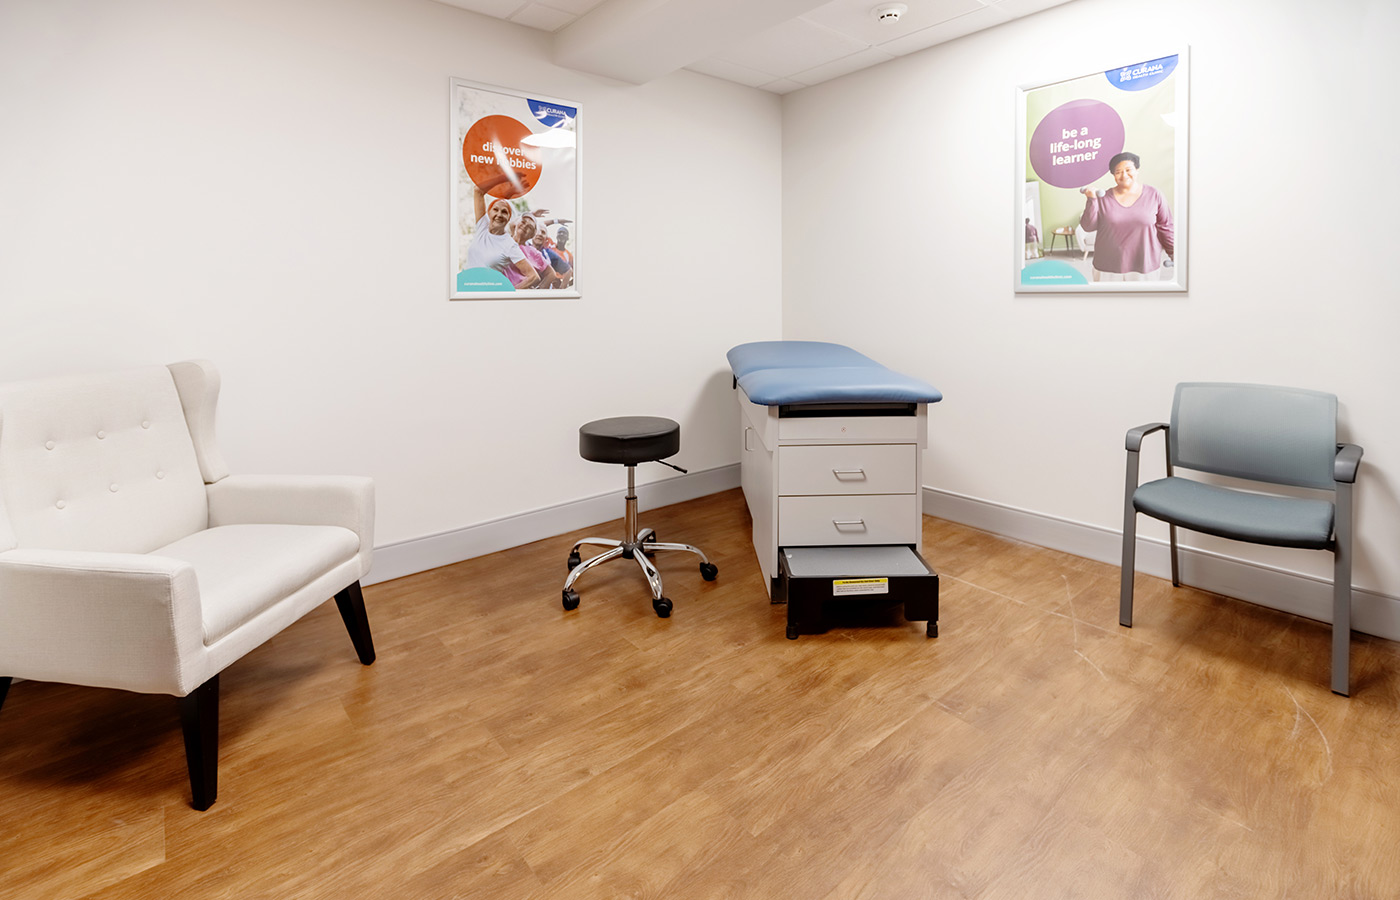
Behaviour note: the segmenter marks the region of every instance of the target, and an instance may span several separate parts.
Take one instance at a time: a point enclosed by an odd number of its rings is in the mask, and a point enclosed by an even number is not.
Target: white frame
[[[1145,293],[1186,292],[1187,286],[1189,235],[1188,231],[1189,87],[1189,46],[1177,48],[1150,48],[1141,52],[1115,53],[1110,65],[1071,73],[1061,77],[1019,85],[1016,89],[1016,144],[1014,156],[1013,288],[1016,293]],[[1027,95],[1036,90],[1132,67],[1142,62],[1165,58],[1177,55],[1177,65],[1171,76],[1174,82],[1173,191],[1170,200],[1174,230],[1173,266],[1158,271],[1171,276],[1161,280],[1098,282],[1079,284],[1022,284],[1022,270],[1026,265],[1024,225],[1026,185],[1032,183],[1027,157],[1028,149]],[[1043,228],[1040,235],[1042,249],[1049,246],[1049,228]],[[1052,190],[1072,190],[1067,188],[1048,187]]]
[[[582,105],[578,102],[537,93],[504,88],[453,77],[449,79],[449,159],[448,288],[450,300],[578,299],[582,296],[578,260],[582,257],[579,225],[582,219]],[[523,111],[518,117],[534,134],[550,131],[529,115],[528,100],[572,108],[576,113],[570,130],[573,137],[572,160],[572,202],[569,249],[573,256],[573,280],[569,288],[516,290],[512,288],[497,290],[461,290],[458,283],[462,233],[459,185],[465,174],[462,141],[472,123],[463,122],[459,114],[461,92],[475,92],[486,95],[496,95],[495,102],[519,100]]]

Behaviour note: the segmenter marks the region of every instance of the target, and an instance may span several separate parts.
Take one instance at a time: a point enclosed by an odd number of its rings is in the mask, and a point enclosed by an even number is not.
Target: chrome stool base
[[[664,596],[661,576],[647,555],[659,551],[685,551],[699,556],[701,576],[707,581],[714,581],[719,571],[697,547],[682,543],[658,542],[653,528],[637,528],[637,499],[635,491],[635,465],[627,465],[628,479],[624,532],[628,537],[623,540],[589,537],[578,541],[571,549],[568,561],[570,572],[563,586],[562,601],[565,610],[577,609],[580,595],[572,589],[577,580],[589,569],[618,558],[632,559],[637,563],[647,580],[651,590],[653,608],[660,618],[669,617],[673,607],[672,601]],[[585,545],[608,548],[584,562],[578,550]]]

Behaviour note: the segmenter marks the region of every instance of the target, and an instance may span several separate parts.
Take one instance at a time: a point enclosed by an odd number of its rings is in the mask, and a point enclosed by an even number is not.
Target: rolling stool
[[[673,603],[663,595],[661,576],[646,554],[663,550],[681,550],[696,554],[700,559],[699,570],[705,581],[714,581],[719,571],[698,548],[687,544],[657,542],[655,532],[652,528],[637,529],[637,498],[635,492],[635,466],[642,462],[660,462],[683,473],[687,470],[661,460],[677,453],[680,447],[680,425],[667,418],[630,416],[601,419],[587,423],[579,429],[579,453],[589,461],[626,465],[628,474],[628,486],[623,541],[587,537],[574,545],[568,558],[569,574],[563,587],[562,598],[564,610],[576,610],[580,601],[578,593],[572,589],[579,577],[590,568],[619,557],[635,560],[648,580],[653,598],[652,605],[658,617],[669,617]],[[585,544],[610,548],[582,563],[578,549]]]

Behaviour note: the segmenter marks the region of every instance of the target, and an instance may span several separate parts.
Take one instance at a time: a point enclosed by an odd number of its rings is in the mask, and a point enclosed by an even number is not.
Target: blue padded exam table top
[[[833,343],[806,341],[764,341],[740,344],[726,354],[736,382],[751,402],[761,405],[891,403],[933,403],[942,400],[942,393],[927,383],[891,370],[847,346]]]

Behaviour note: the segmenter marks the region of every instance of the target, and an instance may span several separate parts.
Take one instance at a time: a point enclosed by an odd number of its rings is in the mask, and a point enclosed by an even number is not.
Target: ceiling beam
[[[608,0],[554,34],[554,61],[559,65],[640,85],[717,53],[746,36],[768,29],[825,4],[826,0]]]

